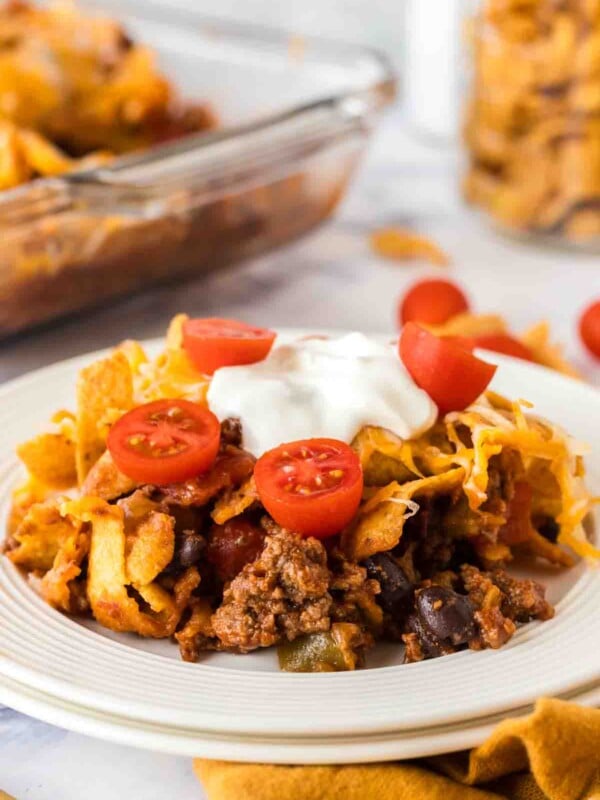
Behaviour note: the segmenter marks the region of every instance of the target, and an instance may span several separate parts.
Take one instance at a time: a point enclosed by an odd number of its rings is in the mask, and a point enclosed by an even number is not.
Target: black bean
[[[206,542],[203,536],[193,532],[184,531],[182,536],[177,539],[175,557],[178,561],[181,567],[186,568],[197,564],[206,546]]]
[[[366,560],[365,565],[369,577],[378,581],[381,588],[378,600],[382,608],[394,618],[403,617],[410,608],[414,587],[396,560],[385,553],[378,553]]]
[[[445,587],[434,585],[417,591],[415,595],[415,609],[422,624],[436,639],[443,643],[447,643],[455,646],[466,643],[474,636],[475,630],[474,615],[475,609],[469,598]]]
[[[206,539],[198,533],[192,530],[177,530],[175,537],[175,545],[173,558],[169,565],[164,569],[164,575],[176,575],[188,567],[197,565],[206,547]]]
[[[556,521],[551,517],[546,517],[538,529],[540,534],[550,541],[556,544],[560,528]]]
[[[407,632],[415,633],[417,637],[425,658],[435,658],[445,654],[448,650],[423,623],[417,614],[411,614],[406,621],[406,628]]]

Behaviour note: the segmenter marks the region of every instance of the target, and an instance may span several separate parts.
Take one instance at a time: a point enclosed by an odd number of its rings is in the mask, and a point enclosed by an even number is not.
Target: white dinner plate
[[[499,651],[465,652],[421,663],[401,665],[401,647],[388,645],[377,647],[367,663],[370,668],[352,673],[290,674],[278,672],[274,651],[246,655],[206,654],[197,665],[180,661],[176,646],[169,641],[146,640],[130,635],[114,634],[98,626],[68,618],[46,605],[7,559],[0,559],[0,676],[33,692],[91,714],[129,720],[132,725],[163,726],[210,738],[270,737],[289,740],[403,735],[420,728],[458,725],[528,706],[539,696],[566,694],[600,680],[600,570],[581,564],[569,571],[538,567],[536,574],[545,584],[558,612],[553,620],[523,626],[506,646]],[[98,354],[92,354],[47,368],[0,388],[0,505],[6,514],[10,490],[20,476],[12,451],[16,443],[31,436],[56,408],[72,405],[76,372]],[[600,440],[599,396],[594,389],[537,366],[489,354],[500,366],[492,386],[504,394],[533,401],[538,411],[594,445]],[[600,452],[597,447],[588,460],[592,486],[600,472]]]
[[[238,761],[289,764],[325,764],[362,763],[420,758],[468,749],[480,745],[506,716],[514,718],[531,713],[531,706],[511,710],[509,714],[500,714],[445,726],[359,736],[300,737],[287,739],[280,737],[256,736],[226,736],[139,721],[113,714],[106,714],[77,706],[3,677],[0,683],[0,703],[59,727],[120,744],[182,756]],[[559,697],[589,707],[600,707],[600,682]]]

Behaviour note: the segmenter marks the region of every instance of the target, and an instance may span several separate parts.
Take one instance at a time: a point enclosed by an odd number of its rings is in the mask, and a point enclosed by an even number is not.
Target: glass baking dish
[[[162,68],[188,98],[211,102],[222,124],[217,132],[193,135],[135,156],[127,156],[103,167],[58,178],[40,179],[0,194],[0,335],[5,335],[175,276],[196,274],[278,246],[306,232],[330,215],[340,200],[380,111],[394,98],[395,78],[386,60],[370,50],[287,35],[199,17],[195,14],[145,2],[143,16],[133,0],[108,0],[100,5],[81,2],[123,22],[131,36],[155,49]]]

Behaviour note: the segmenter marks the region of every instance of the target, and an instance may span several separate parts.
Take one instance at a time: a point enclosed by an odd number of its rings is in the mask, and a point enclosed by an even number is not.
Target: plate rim
[[[64,729],[110,742],[158,752],[195,758],[223,759],[240,763],[259,762],[277,764],[352,764],[429,757],[468,749],[481,745],[499,723],[507,717],[519,718],[533,712],[533,704],[503,713],[435,728],[420,728],[361,737],[330,737],[301,740],[262,739],[258,737],[218,737],[202,731],[193,731],[132,720],[126,717],[100,712],[66,701],[11,680],[0,685],[0,702],[19,712]],[[590,707],[600,706],[600,680],[579,692],[559,695],[555,698]]]
[[[110,352],[112,348],[103,348],[89,353],[84,353],[38,369],[9,381],[0,387],[0,398],[4,398],[13,392],[26,391],[42,379],[58,378],[63,371],[74,371],[82,364]],[[506,363],[526,371],[541,370],[546,379],[568,386],[568,391],[582,392],[597,399],[598,392],[595,388],[538,365],[530,365],[511,358],[489,353],[489,358],[498,364]],[[15,665],[13,661],[2,656],[0,660],[0,673],[18,680],[18,675],[27,676],[30,686],[36,686],[38,673],[22,665]],[[279,333],[291,336],[304,335],[308,332],[329,333],[335,335],[340,335],[348,331],[331,329],[278,328]],[[238,719],[234,733],[257,733],[266,730],[273,730],[272,725],[266,724],[263,728],[257,720],[250,726],[241,724]],[[406,727],[398,727],[396,723],[390,723],[384,726],[380,723],[362,727],[363,733],[372,730],[410,730],[414,726],[409,722]],[[290,678],[298,685],[303,681],[312,682],[322,676],[292,676],[284,674],[268,673],[275,681]],[[490,713],[498,713],[507,709],[506,701],[498,700],[495,704],[489,705],[487,710],[468,718],[477,719],[486,716]],[[73,696],[74,686],[66,683],[59,687],[54,677],[56,695],[69,703],[68,696]],[[128,704],[132,710],[128,715],[131,719],[150,721],[148,711],[141,707],[134,711],[135,704]],[[600,676],[600,671],[594,667],[589,674],[577,679],[576,684],[568,684],[572,688],[585,682]],[[242,670],[228,668],[227,672],[234,678],[247,678],[255,673]],[[326,735],[339,735],[339,728],[318,727],[312,727],[312,732],[319,731]],[[159,347],[164,340],[159,338],[142,341],[142,345],[152,350]],[[509,702],[511,709],[528,701],[520,695]],[[84,702],[91,708],[96,704],[100,707],[106,708],[106,701],[97,699],[90,703],[89,699]],[[383,675],[391,670],[397,671],[398,665],[377,668],[377,673]],[[462,718],[461,712],[457,710],[453,717],[445,716],[446,723]],[[370,337],[390,339],[388,334],[366,333]],[[534,623],[520,630],[523,639],[523,631],[535,629],[539,624]],[[295,733],[295,727],[288,730],[280,729],[283,735]],[[426,727],[434,727],[439,724],[434,717]],[[470,653],[457,653],[453,658],[468,657]],[[197,723],[189,718],[189,726],[192,730]],[[214,730],[222,729],[220,722],[215,721]],[[202,666],[206,669],[218,669],[223,673],[223,668]],[[328,675],[330,679],[336,680],[340,676]],[[416,665],[403,665],[404,670]],[[571,591],[577,587],[582,579],[580,578]],[[3,571],[8,566],[3,559]],[[126,644],[118,643],[125,648],[131,650]],[[561,686],[565,690],[565,683],[561,680]],[[557,687],[550,692],[561,691]],[[96,695],[98,691],[88,690]],[[150,657],[155,654],[144,653]],[[16,570],[12,563],[9,567]],[[49,676],[43,676],[47,682]],[[44,691],[40,686],[39,691]]]

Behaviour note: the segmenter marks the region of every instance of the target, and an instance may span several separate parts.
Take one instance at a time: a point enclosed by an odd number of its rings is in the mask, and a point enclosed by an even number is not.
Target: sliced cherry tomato
[[[465,336],[451,335],[453,336],[443,336],[442,338],[446,341],[452,342],[454,344],[461,347],[467,351],[472,352],[476,346],[474,338]]]
[[[187,320],[183,326],[183,347],[198,370],[207,375],[212,375],[217,368],[255,363],[262,360],[268,355],[276,336],[275,332],[267,329],[251,326],[236,320],[213,318]]]
[[[508,334],[488,334],[474,337],[474,346],[484,349],[533,362],[534,360],[531,350],[523,343],[516,338]]]
[[[483,334],[469,337],[455,336],[445,338],[471,351],[476,347],[533,362],[535,361],[530,349],[524,344],[514,337],[508,334],[499,333],[497,334]]]
[[[469,310],[468,300],[460,288],[450,281],[439,279],[425,279],[413,285],[402,299],[399,306],[398,315],[400,327],[411,321],[432,325],[442,325],[452,317],[458,314]]]
[[[523,481],[515,482],[513,496],[509,502],[506,523],[500,530],[498,535],[499,541],[510,546],[522,543],[531,538],[532,527],[531,520],[531,510],[533,490],[530,484]]]
[[[316,438],[284,444],[264,454],[257,462],[254,473],[258,494],[265,508],[278,524],[303,535],[324,538],[340,532],[350,521],[356,512],[362,496],[363,476],[359,460],[355,452],[344,442],[326,438]]]
[[[119,470],[137,482],[161,485],[188,480],[210,469],[218,453],[220,438],[220,424],[216,416],[206,408],[186,400],[166,399],[145,404],[134,409],[123,416],[110,429],[107,444],[114,461]]]
[[[437,405],[441,414],[455,410],[462,410],[479,397],[489,384],[497,367],[479,359],[463,347],[446,338],[441,338],[411,322],[403,327],[399,342],[399,351],[401,359],[417,385],[426,391]]]
[[[579,330],[582,341],[591,354],[600,359],[600,300],[593,303],[585,310],[580,319],[579,326]]]

